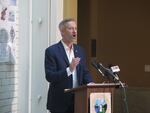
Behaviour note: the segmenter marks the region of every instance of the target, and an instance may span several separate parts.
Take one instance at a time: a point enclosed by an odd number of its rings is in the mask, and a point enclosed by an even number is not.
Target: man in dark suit
[[[85,56],[84,52],[82,48],[76,44],[74,44],[77,38],[77,30],[76,21],[73,19],[66,19],[62,21],[61,21],[59,25],[59,29],[62,37],[62,40],[56,44],[53,45],[47,48],[45,52],[45,66],[46,80],[50,83],[49,86],[48,96],[47,103],[47,109],[52,113],[74,113],[74,98],[72,93],[66,93],[65,94],[64,89],[74,88],[85,84],[92,83],[92,78],[86,66],[85,57]]]

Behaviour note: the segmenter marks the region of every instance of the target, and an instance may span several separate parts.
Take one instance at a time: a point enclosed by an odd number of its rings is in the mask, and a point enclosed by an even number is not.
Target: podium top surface
[[[118,83],[101,83],[99,84],[95,83],[93,84],[89,84],[77,87],[78,88],[66,89],[65,88],[65,92],[73,92],[77,90],[82,90],[88,88],[119,88],[120,86],[120,84]]]

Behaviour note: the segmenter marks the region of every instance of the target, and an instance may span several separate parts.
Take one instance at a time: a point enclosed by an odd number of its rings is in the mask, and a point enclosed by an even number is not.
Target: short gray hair
[[[76,21],[76,20],[72,18],[68,18],[63,20],[59,23],[59,30],[61,30],[65,27],[66,23],[70,22],[71,21],[77,22]]]

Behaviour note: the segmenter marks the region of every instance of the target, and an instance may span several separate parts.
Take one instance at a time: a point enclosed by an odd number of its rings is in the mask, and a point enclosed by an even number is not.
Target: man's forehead
[[[66,27],[70,26],[74,25],[72,26],[76,26],[76,22],[74,21],[70,21],[65,24]]]

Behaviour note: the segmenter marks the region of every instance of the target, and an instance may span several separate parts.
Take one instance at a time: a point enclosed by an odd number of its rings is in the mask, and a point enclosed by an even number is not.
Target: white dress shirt
[[[73,45],[71,49],[61,40],[61,41],[63,45],[69,61],[69,63],[71,63],[73,58],[75,58],[74,54],[74,50]],[[74,70],[72,71],[74,72],[71,72],[69,67],[68,66],[66,70],[69,77],[72,73],[73,83],[73,88],[77,87],[78,85],[77,77],[77,73],[76,69]]]

